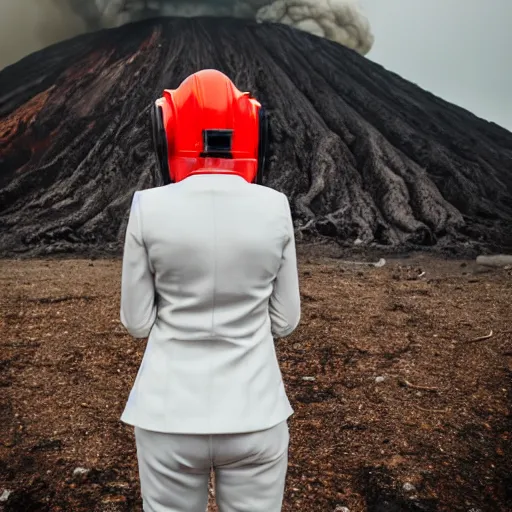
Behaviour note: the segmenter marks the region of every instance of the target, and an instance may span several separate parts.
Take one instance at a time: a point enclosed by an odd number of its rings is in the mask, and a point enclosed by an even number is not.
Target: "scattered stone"
[[[305,381],[316,381],[316,378],[315,377],[311,377],[305,376],[307,377],[302,377],[302,380]]]
[[[0,496],[0,502],[6,502],[9,498],[13,491],[11,490],[5,489],[1,495]]]
[[[88,474],[90,470],[82,467],[78,467],[74,469],[73,473],[73,477],[82,477]]]
[[[385,377],[383,376],[379,376],[375,378],[375,382],[377,383],[381,383],[385,381]]]
[[[416,489],[412,483],[406,482],[403,486],[403,490],[406,492],[411,492],[416,491]]]
[[[482,255],[478,256],[476,260],[477,264],[485,266],[494,267],[501,268],[499,267],[504,267],[508,265],[512,265],[512,255],[498,254],[500,255]]]

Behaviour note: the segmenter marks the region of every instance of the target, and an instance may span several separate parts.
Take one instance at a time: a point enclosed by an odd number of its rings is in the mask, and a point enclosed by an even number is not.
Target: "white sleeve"
[[[125,239],[122,269],[121,298],[121,305],[120,314],[122,323],[131,335],[136,338],[144,338],[148,336],[155,321],[157,310],[155,299],[154,277],[151,271],[147,252],[142,237],[142,230],[140,210],[140,198],[137,191],[133,198]]]
[[[271,328],[273,336],[277,338],[281,338],[287,336],[293,332],[299,324],[300,318],[300,295],[294,230],[290,207],[287,197],[283,195],[284,201],[286,232],[286,236],[281,263],[274,285],[269,305],[269,311],[271,322]]]

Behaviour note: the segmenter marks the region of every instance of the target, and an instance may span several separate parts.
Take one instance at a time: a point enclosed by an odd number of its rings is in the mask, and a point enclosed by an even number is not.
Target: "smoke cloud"
[[[359,0],[0,0],[0,42],[2,49],[0,69],[27,54],[64,39],[87,31],[118,26],[130,22],[157,16],[225,16],[283,23],[345,45],[364,55],[370,51],[374,41],[370,25],[359,4]]]
[[[80,0],[70,0],[76,11],[86,18],[94,17],[92,10],[96,9],[96,13],[107,26],[118,25],[146,17],[162,15],[183,16],[230,16],[283,23],[335,41],[364,54],[369,53],[374,41],[370,25],[361,8],[358,0],[130,0],[96,0],[96,2],[87,2]]]
[[[351,48],[362,54],[366,54],[371,50],[374,40],[368,20],[364,15],[357,0],[276,0],[269,5],[261,8],[257,13],[256,19],[285,23],[295,27],[332,40]]]
[[[0,0],[0,69],[17,61],[30,53],[37,51],[49,45],[85,32],[87,28],[82,18],[73,12],[67,0]]]

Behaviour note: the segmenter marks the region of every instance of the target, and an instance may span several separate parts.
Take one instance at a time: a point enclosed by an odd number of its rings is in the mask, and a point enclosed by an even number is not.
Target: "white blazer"
[[[247,183],[243,178],[231,175],[195,175],[176,184],[135,192],[126,233],[122,271],[121,322],[135,338],[149,338],[145,353],[121,420],[127,424],[158,432],[197,434],[241,433],[266,429],[286,420],[293,412],[287,397],[276,355],[273,337],[286,337],[297,327],[300,317],[300,299],[294,233],[289,204],[285,195],[270,188]]]

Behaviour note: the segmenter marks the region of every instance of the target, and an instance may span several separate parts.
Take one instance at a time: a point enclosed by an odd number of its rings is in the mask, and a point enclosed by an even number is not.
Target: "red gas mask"
[[[204,70],[191,75],[176,90],[165,90],[162,97],[157,100],[152,110],[152,120],[153,138],[160,167],[165,184],[178,182],[192,175],[201,174],[233,174],[241,176],[248,182],[261,184],[267,149],[268,119],[261,104],[248,93],[239,91],[228,77],[216,70]]]

